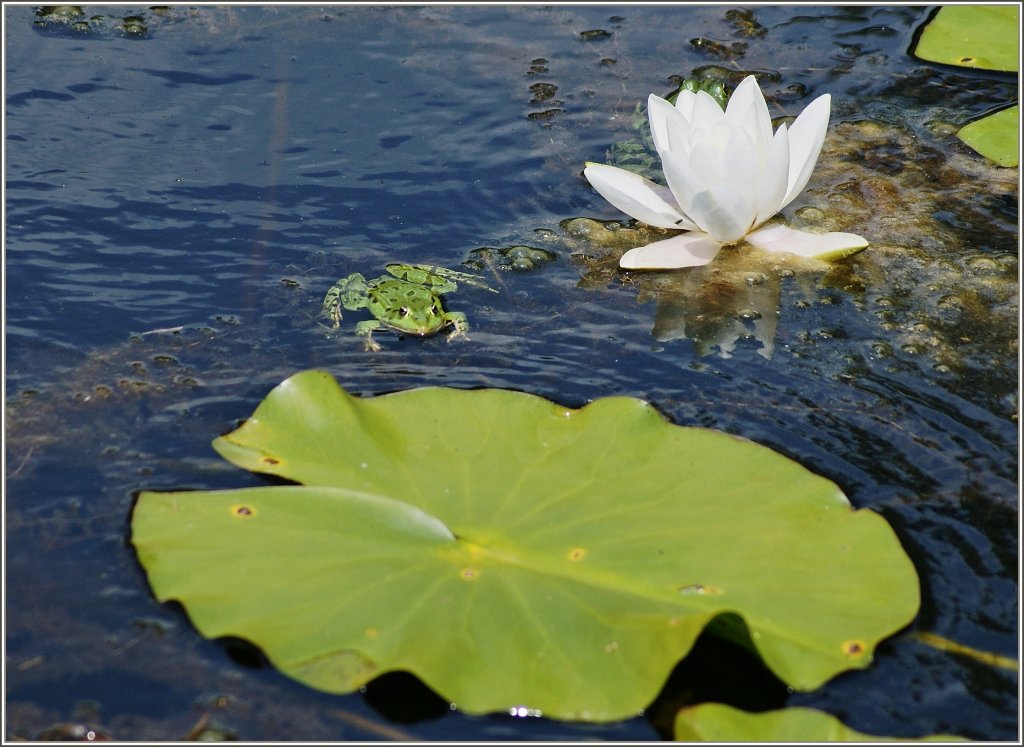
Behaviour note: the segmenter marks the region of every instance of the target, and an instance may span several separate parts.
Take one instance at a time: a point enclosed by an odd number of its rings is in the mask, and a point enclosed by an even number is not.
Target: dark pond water
[[[6,6],[6,738],[37,737],[60,723],[94,724],[120,739],[177,739],[209,727],[247,739],[657,739],[686,691],[716,697],[705,676],[682,668],[647,716],[599,726],[456,713],[409,680],[393,676],[349,697],[326,696],[289,681],[240,645],[202,640],[179,608],[155,603],[127,540],[133,493],[144,488],[218,488],[260,484],[260,479],[222,463],[208,443],[243,420],[272,387],[299,369],[325,367],[351,392],[370,395],[427,384],[511,387],[575,406],[612,393],[646,398],[675,423],[719,428],[764,443],[838,483],[856,506],[877,509],[892,523],[923,577],[923,609],[911,629],[882,644],[870,669],[842,675],[815,692],[789,694],[768,686],[768,702],[822,707],[862,731],[903,736],[949,731],[977,739],[1017,738],[1018,673],[924,645],[913,636],[920,630],[1016,660],[1018,651],[1018,171],[991,167],[953,137],[955,127],[1016,97],[1017,77],[925,64],[906,54],[927,8],[807,7],[589,7],[89,7],[80,19],[40,18],[31,6]],[[612,143],[637,140],[632,111],[651,92],[668,95],[680,77],[706,65],[760,73],[774,115],[794,114],[821,92],[833,93],[831,133],[808,191],[784,211],[790,219],[864,234],[872,248],[838,265],[784,271],[725,254],[714,269],[636,277],[614,269],[622,248],[568,234],[559,223],[574,217],[625,220],[579,176],[585,160],[603,161]],[[317,316],[322,295],[338,277],[396,260],[457,267],[477,248],[544,247],[557,259],[529,273],[483,267],[498,295],[464,288],[448,300],[473,324],[469,340],[380,338],[382,351],[367,354],[348,326],[332,333]],[[738,664],[717,695],[756,690],[762,674]]]

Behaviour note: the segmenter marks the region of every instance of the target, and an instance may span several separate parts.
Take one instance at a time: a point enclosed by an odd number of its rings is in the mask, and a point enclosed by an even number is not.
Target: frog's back
[[[423,336],[434,333],[447,324],[447,321],[440,296],[432,290],[419,284],[396,278],[382,277],[368,289],[368,308],[375,318],[383,324],[391,328],[405,333]]]

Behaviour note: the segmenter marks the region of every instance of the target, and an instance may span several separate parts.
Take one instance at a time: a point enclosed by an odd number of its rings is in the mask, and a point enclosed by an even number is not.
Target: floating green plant
[[[979,119],[961,128],[957,135],[961,140],[976,151],[1002,166],[1011,167],[1019,165],[1019,105],[1011,107]]]
[[[914,50],[915,56],[925,60],[959,66],[1002,71],[1017,71],[1019,66],[1019,42],[1018,29],[1019,5],[975,5],[949,5],[941,8],[924,28]]]
[[[468,258],[462,264],[473,269],[480,271],[486,268],[493,268],[523,272],[535,270],[554,261],[558,257],[555,253],[546,249],[524,245],[514,245],[501,248],[481,247],[471,251]]]
[[[815,743],[836,742],[893,741],[962,741],[962,737],[941,734],[912,739],[869,735],[849,728],[830,714],[810,708],[798,707],[751,714],[720,703],[705,703],[683,709],[677,714],[675,724],[675,739],[681,741],[742,742],[772,742],[776,743],[805,742]]]
[[[305,371],[276,386],[242,427],[214,441],[215,450],[236,466],[302,483],[233,490],[141,493],[132,516],[132,541],[158,600],[180,600],[198,630],[208,637],[237,636],[257,644],[278,669],[316,689],[346,694],[388,671],[407,670],[468,713],[512,710],[574,720],[610,721],[635,715],[650,703],[705,627],[723,613],[741,616],[757,653],[776,674],[797,690],[814,689],[841,671],[868,666],[876,643],[912,621],[920,602],[917,574],[888,523],[871,510],[854,510],[836,485],[765,447],[718,431],[672,425],[643,400],[611,396],[573,410],[533,395],[498,389],[468,390],[428,387],[368,398],[351,397],[324,371]]]
[[[913,51],[914,55],[924,60],[957,66],[1011,72],[1019,71],[1019,5],[988,6],[978,5],[942,7],[924,28]],[[1017,166],[1019,157],[1019,105],[1014,105],[968,124],[959,131],[958,137],[977,152],[1003,166]]]

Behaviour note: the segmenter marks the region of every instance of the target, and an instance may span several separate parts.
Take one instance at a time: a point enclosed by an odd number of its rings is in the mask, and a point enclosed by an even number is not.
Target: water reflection
[[[759,343],[758,354],[767,359],[773,356],[778,318],[782,279],[793,271],[732,271],[716,266],[707,266],[672,274],[656,291],[656,309],[652,334],[657,341],[665,342],[680,339],[692,339],[700,356],[716,352],[724,358],[730,358],[738,340],[750,338]]]
[[[768,255],[744,243],[723,249],[714,261],[704,266],[672,271],[621,273],[616,265],[620,250],[644,244],[666,232],[633,223],[626,225],[613,221],[602,222],[586,218],[575,218],[561,222],[566,242],[576,259],[584,264],[586,271],[580,283],[581,287],[603,287],[609,283],[620,282],[636,288],[639,303],[655,302],[652,336],[658,343],[690,339],[698,356],[716,355],[729,359],[741,340],[754,341],[757,354],[768,360],[773,358],[784,287],[789,301],[804,309],[819,298],[818,287],[834,268],[833,263],[790,256]]]

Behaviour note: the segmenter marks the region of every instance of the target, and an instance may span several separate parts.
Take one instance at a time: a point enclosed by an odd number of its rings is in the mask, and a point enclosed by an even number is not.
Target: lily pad
[[[980,154],[1005,167],[1016,167],[1019,162],[1019,106],[1015,105],[1009,108],[975,121],[961,128],[957,135],[961,140]]]
[[[756,713],[748,713],[723,704],[706,703],[682,709],[676,716],[674,738],[679,741],[742,742],[763,742],[784,743],[807,742],[812,743],[884,741],[914,742],[919,741],[967,741],[962,737],[941,734],[912,739],[869,735],[849,728],[832,715],[810,708],[799,707]]]
[[[221,491],[142,492],[132,516],[132,541],[158,600],[181,600],[197,629],[208,637],[237,636],[257,644],[279,670],[313,687],[336,693],[350,692],[386,671],[407,670],[465,711],[479,713],[523,708],[555,718],[603,721],[633,716],[649,704],[706,624],[726,611],[743,617],[760,657],[794,689],[813,689],[843,670],[868,666],[876,643],[910,622],[919,607],[918,579],[892,528],[871,510],[853,510],[836,485],[763,446],[713,430],[672,425],[641,399],[611,396],[572,410],[533,395],[503,390],[414,389],[370,398],[353,398],[325,371],[305,371],[277,386],[240,428],[214,441],[215,450],[237,466],[303,483]]]
[[[1019,70],[1020,50],[1019,27],[1019,6],[1001,6],[965,5],[942,7],[923,29],[913,53],[921,59],[958,66],[1011,72]],[[1019,107],[1015,105],[996,113],[986,116],[963,127],[958,133],[958,138],[982,155],[1005,167],[1017,167],[1019,160]]]
[[[1019,5],[975,5],[943,6],[924,28],[913,51],[914,55],[923,60],[952,65],[1002,71],[1017,71],[1019,66]]]

